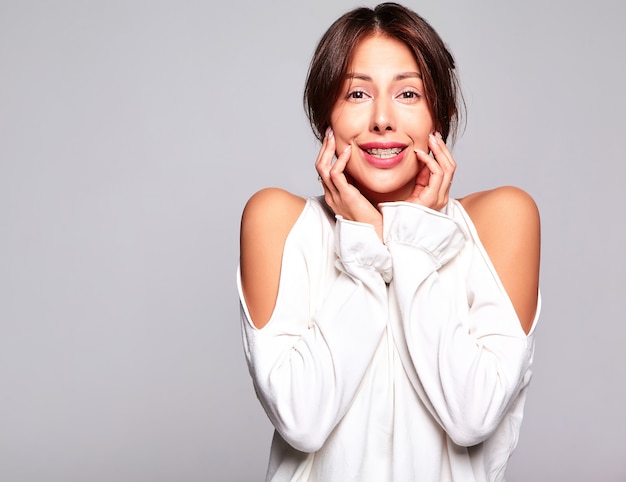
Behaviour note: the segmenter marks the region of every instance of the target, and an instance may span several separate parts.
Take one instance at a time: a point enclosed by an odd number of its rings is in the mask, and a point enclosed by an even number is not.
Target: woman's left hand
[[[431,156],[421,150],[417,149],[415,151],[417,157],[423,164],[416,178],[415,189],[406,201],[415,203],[434,210],[440,210],[448,203],[449,197],[449,192],[456,166],[456,162],[444,142],[439,133],[435,135],[430,133],[428,144],[433,156]]]

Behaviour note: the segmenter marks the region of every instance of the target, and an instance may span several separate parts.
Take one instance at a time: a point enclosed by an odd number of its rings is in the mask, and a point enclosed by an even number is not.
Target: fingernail
[[[331,127],[329,126],[326,131],[326,133],[325,133],[327,138],[332,138],[333,136],[333,132]]]
[[[435,134],[439,139],[443,139],[442,135],[438,130]]]
[[[420,149],[416,148],[413,150],[417,153],[424,154],[422,155],[427,155],[425,151],[424,151]]]
[[[351,149],[352,145],[350,144],[348,144],[344,149],[343,151],[344,153]]]
[[[429,136],[430,140],[436,144],[438,144],[438,140],[436,136],[432,134],[429,134]]]

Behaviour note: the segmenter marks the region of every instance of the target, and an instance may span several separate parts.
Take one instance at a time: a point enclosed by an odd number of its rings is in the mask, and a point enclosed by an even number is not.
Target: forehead
[[[393,71],[412,71],[419,72],[418,65],[412,52],[408,46],[403,42],[397,39],[387,36],[379,34],[373,34],[360,41],[356,46],[352,54],[349,69],[350,72],[372,71],[382,71],[386,70]]]

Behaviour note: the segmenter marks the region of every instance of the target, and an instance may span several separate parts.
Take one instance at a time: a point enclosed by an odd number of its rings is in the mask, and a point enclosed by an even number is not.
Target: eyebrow
[[[403,80],[409,78],[415,78],[422,79],[422,75],[418,72],[402,72],[404,73],[399,73],[395,75],[393,79],[394,81]],[[348,73],[345,78],[352,79],[357,79],[369,82],[373,81],[372,77],[368,75],[359,73]]]

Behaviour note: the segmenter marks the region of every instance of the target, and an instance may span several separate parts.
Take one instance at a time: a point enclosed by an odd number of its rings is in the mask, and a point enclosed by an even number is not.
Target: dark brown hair
[[[373,34],[381,34],[405,43],[413,53],[423,78],[426,99],[437,130],[442,134],[444,141],[450,134],[454,138],[458,127],[460,114],[457,104],[463,102],[458,84],[453,57],[440,37],[424,19],[414,12],[396,3],[383,3],[372,9],[363,7],[355,9],[345,14],[333,23],[320,40],[311,62],[305,86],[304,97],[304,104],[306,112],[316,137],[322,141],[325,130],[329,127],[332,110],[342,91],[354,49],[360,41]]]

